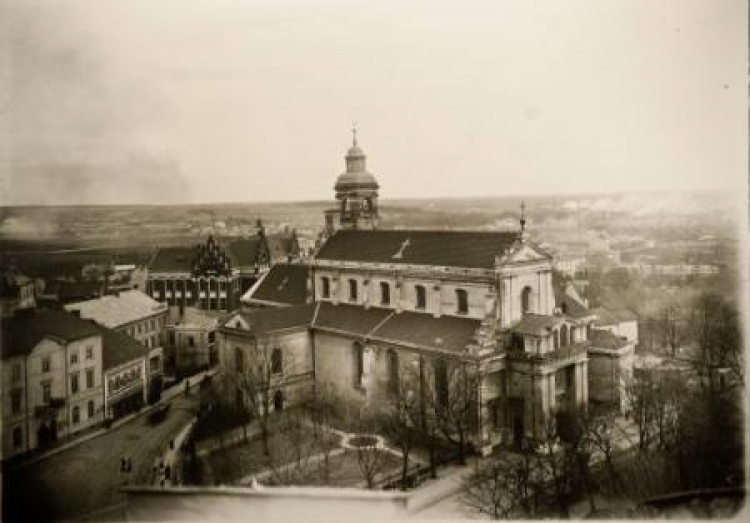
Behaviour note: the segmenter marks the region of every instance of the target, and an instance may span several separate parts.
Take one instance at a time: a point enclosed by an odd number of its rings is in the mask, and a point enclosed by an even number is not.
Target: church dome
[[[367,172],[366,165],[366,156],[363,150],[357,145],[356,128],[353,132],[353,142],[345,157],[346,163],[346,172],[340,175],[336,181],[335,190],[338,192],[359,191],[364,190],[368,193],[375,191],[379,188],[378,184],[373,174]]]

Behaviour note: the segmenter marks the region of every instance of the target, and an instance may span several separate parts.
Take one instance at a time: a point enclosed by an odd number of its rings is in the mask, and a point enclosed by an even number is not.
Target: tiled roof
[[[143,357],[147,354],[148,349],[132,337],[120,332],[95,324],[102,335],[102,361],[103,370],[109,370]]]
[[[306,305],[277,308],[261,308],[253,310],[239,312],[242,318],[248,325],[250,330],[261,333],[265,333],[280,330],[298,327],[309,326],[313,316],[316,306],[315,304],[304,304]],[[222,322],[222,327],[235,328],[231,321],[234,315],[230,315],[226,320]]]
[[[358,336],[364,336],[368,334],[386,318],[394,312],[386,309],[374,308],[366,309],[361,306],[345,304],[334,305],[327,302],[321,302],[320,307],[314,321],[313,327],[341,331]]]
[[[430,314],[403,311],[399,313],[391,310],[374,308],[368,309],[358,306],[343,304],[336,305],[322,302],[312,328],[330,329],[360,337],[397,344],[414,345],[421,347],[456,352],[462,351],[471,341],[481,322],[473,319],[448,316],[437,318]]]
[[[98,335],[99,331],[92,322],[81,319],[67,312],[54,310],[32,310],[20,312],[11,318],[7,318],[2,321],[2,356],[5,358],[28,354],[41,340],[48,336],[70,341]]]
[[[561,318],[553,316],[526,313],[521,319],[511,330],[517,333],[522,334],[540,336],[548,335],[550,329],[565,321]]]
[[[109,295],[86,301],[68,304],[64,308],[69,311],[78,310],[82,318],[90,318],[103,325],[110,328],[116,328],[129,323],[146,318],[166,309],[165,305],[160,303],[138,290],[123,291],[117,295]]]
[[[150,263],[149,268],[150,272],[165,272],[188,273],[192,272],[193,266],[193,260],[196,253],[194,247],[180,246],[182,247],[168,247],[159,249]]]
[[[276,264],[262,278],[257,285],[251,288],[242,298],[243,303],[255,300],[259,300],[267,302],[273,302],[288,305],[294,305],[305,304],[307,297],[307,289],[308,269],[305,265]]]
[[[398,264],[428,265],[467,268],[483,268],[488,269],[494,267],[495,257],[501,255],[514,243],[518,236],[515,232],[426,231],[422,230],[340,230],[327,240],[316,255],[317,260],[353,261]]]
[[[593,347],[598,348],[610,349],[614,350],[619,349],[629,344],[626,338],[618,336],[606,330],[592,329],[589,335],[588,340]]]
[[[453,352],[462,352],[470,342],[481,324],[480,320],[447,316],[436,318],[432,315],[412,312],[404,312],[393,315],[369,336],[373,339],[392,341]]]

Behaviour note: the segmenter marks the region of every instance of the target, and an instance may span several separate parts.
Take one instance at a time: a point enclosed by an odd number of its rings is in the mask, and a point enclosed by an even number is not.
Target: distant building
[[[218,348],[216,342],[216,334],[221,313],[216,311],[210,311],[188,307],[183,310],[181,316],[179,310],[172,308],[170,312],[170,318],[166,327],[165,365],[178,376],[189,375],[204,369],[218,365],[219,359]]]
[[[147,294],[160,301],[176,307],[195,307],[200,309],[230,311],[239,306],[239,297],[257,281],[274,263],[287,261],[299,257],[299,247],[295,231],[270,236],[266,236],[264,229],[259,222],[258,234],[251,238],[238,239],[221,244],[211,236],[205,244],[194,247],[171,247],[159,249],[148,267]]]
[[[12,316],[15,311],[32,308],[36,307],[36,284],[34,280],[22,274],[14,268],[10,267],[0,267],[0,317]]]
[[[168,317],[168,309],[166,305],[155,300],[138,290],[129,290],[95,299],[66,305],[65,309],[84,318],[88,318],[103,326],[127,335],[139,343],[147,366],[143,376],[147,381],[149,400],[154,401],[159,398],[163,387],[163,366],[161,349]]]
[[[5,458],[47,445],[58,439],[94,425],[103,420],[102,337],[98,328],[91,322],[62,311],[37,310],[31,309],[2,320],[2,400],[3,454]]]

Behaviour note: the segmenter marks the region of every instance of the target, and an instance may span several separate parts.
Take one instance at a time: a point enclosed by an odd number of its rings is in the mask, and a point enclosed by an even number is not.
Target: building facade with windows
[[[166,328],[165,359],[165,365],[176,377],[190,375],[202,370],[218,365],[219,360],[218,345],[216,341],[216,334],[221,316],[221,312],[198,309],[189,307],[177,312],[173,307],[170,311],[170,318]]]
[[[3,456],[7,458],[31,450],[46,446],[58,439],[95,425],[103,420],[102,349],[102,336],[93,323],[64,312],[33,309],[4,320],[2,332],[3,370],[2,394],[3,424]]]

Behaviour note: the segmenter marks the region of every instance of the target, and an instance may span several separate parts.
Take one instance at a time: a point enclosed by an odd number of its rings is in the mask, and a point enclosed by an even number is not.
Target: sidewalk
[[[407,509],[410,514],[416,514],[452,496],[459,494],[462,489],[464,479],[473,471],[475,463],[481,458],[471,456],[467,458],[467,462],[465,466],[454,465],[438,467],[438,479],[429,479],[422,485],[416,489],[412,490],[409,494]]]
[[[217,371],[214,369],[210,369],[194,376],[187,378],[164,392],[159,401],[151,405],[147,405],[143,407],[138,411],[127,415],[114,421],[109,428],[102,428],[95,429],[84,435],[67,442],[61,444],[40,454],[35,455],[25,460],[10,465],[11,468],[20,469],[35,463],[37,463],[109,432],[141,416],[149,413],[159,406],[174,399],[180,395],[184,395],[185,389],[185,380],[189,381],[191,390],[195,390],[194,386],[199,385],[205,375],[212,375]]]

